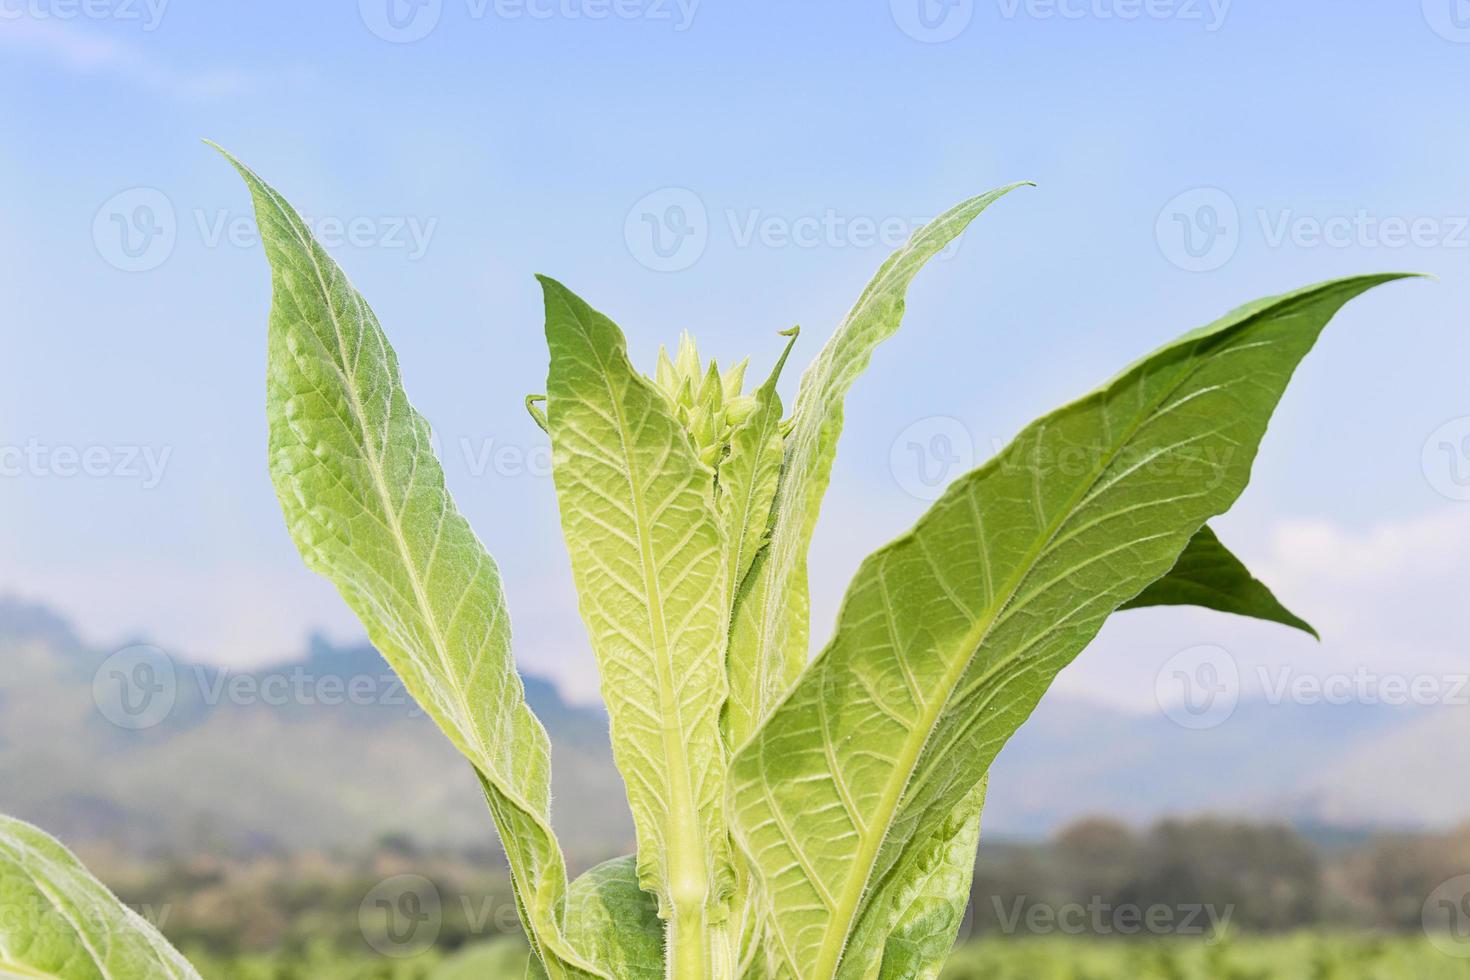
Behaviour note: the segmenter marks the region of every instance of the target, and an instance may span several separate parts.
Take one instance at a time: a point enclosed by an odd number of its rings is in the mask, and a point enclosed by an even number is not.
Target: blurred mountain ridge
[[[107,671],[116,650],[97,649],[80,640],[64,616],[48,606],[0,597],[0,810],[42,824],[71,842],[102,841],[138,852],[270,853],[356,847],[387,837],[405,837],[426,846],[495,847],[493,829],[469,767],[410,699],[377,652],[366,644],[337,646],[320,637],[309,638],[299,659],[252,671],[227,670],[171,655],[174,687],[170,709],[157,723],[134,731],[109,720]],[[1103,814],[1141,826],[1160,817],[1206,813],[1292,822],[1321,840],[1355,839],[1372,829],[1446,829],[1470,817],[1470,785],[1450,777],[1470,756],[1470,712],[1464,709],[1243,702],[1221,726],[1203,731],[1185,731],[1160,712],[1139,715],[1051,695],[1003,752],[992,774],[985,829],[990,838],[1036,839],[1088,815]],[[527,699],[552,736],[554,759],[554,820],[573,864],[584,865],[633,848],[633,836],[601,709],[568,703],[549,679],[526,677]]]

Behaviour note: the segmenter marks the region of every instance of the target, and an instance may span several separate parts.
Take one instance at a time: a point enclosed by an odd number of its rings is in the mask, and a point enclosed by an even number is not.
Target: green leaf
[[[806,562],[807,553],[830,475],[843,422],[845,394],[869,363],[876,347],[897,332],[905,309],[907,289],[922,267],[951,243],[992,203],[1024,183],[1018,183],[963,202],[920,230],[884,263],[839,327],[803,375],[793,416],[794,427],[786,441],[785,466],[777,496],[771,542],[738,598],[731,641],[743,659],[761,658],[756,673],[769,681],[753,692],[756,717],[763,717],[806,665],[809,641],[809,599]]]
[[[445,489],[444,475],[432,449],[429,425],[406,399],[395,354],[372,311],[287,202],[245,166],[230,158],[251,190],[274,285],[269,330],[267,393],[270,470],[291,536],[309,567],[334,583],[407,689],[478,771],[510,864],[528,933],[554,975],[607,976],[568,948],[560,935],[559,910],[567,888],[564,861],[550,824],[550,750],[546,732],[527,706],[511,654],[510,624],[497,568]]]
[[[661,980],[664,976],[664,927],[658,916],[657,901],[639,887],[635,856],[627,856],[601,864],[574,880],[569,891],[565,914],[565,927],[568,938],[576,948],[588,951],[619,980]]]
[[[911,531],[865,560],[846,596],[834,638],[732,763],[735,831],[764,885],[781,950],[801,978],[867,977],[878,964],[908,880],[904,872],[943,828],[1061,669],[1087,645],[1112,611],[1167,573],[1198,529],[1239,497],[1271,414],[1297,364],[1341,305],[1394,276],[1374,276],[1329,283],[1244,308],[1155,352],[1094,393],[1031,424],[995,459],[955,482]],[[1089,465],[1045,472],[1030,460],[1085,458]]]
[[[727,609],[737,609],[740,589],[767,544],[770,520],[783,465],[782,403],[775,386],[799,333],[799,328],[783,333],[791,338],[767,381],[755,392],[756,408],[751,416],[733,429],[729,453],[718,469],[717,506],[726,537]],[[722,721],[728,746],[736,747],[754,732],[767,706],[773,699],[771,659],[760,655],[755,628],[732,628],[727,663],[729,691]],[[745,614],[753,612],[754,604],[746,603]]]
[[[1266,585],[1254,578],[1244,564],[1221,543],[1213,531],[1206,525],[1194,536],[1170,572],[1119,608],[1128,609],[1167,605],[1191,605],[1277,623],[1298,629],[1320,639],[1314,628],[1284,607]]]
[[[915,860],[899,872],[905,879],[894,890],[897,909],[896,924],[885,940],[879,973],[880,980],[936,980],[953,949],[969,905],[986,789],[984,780],[965,798],[926,846],[917,850]]]
[[[0,976],[46,980],[155,980],[171,978],[199,980],[197,972],[147,921],[120,902],[106,887],[96,880],[64,846],[34,826],[0,815]]]
[[[920,860],[909,889],[909,907],[886,942],[879,975],[882,980],[924,980],[937,976],[950,952],[969,903],[984,792],[983,784],[961,804],[942,835],[933,860]],[[1318,636],[1309,625],[1284,608],[1266,586],[1251,576],[1244,564],[1225,548],[1208,524],[1193,536],[1173,569],[1119,609],[1161,605],[1194,605],[1284,624]]]
[[[725,647],[728,630],[723,537],[713,502],[714,472],[701,462],[663,395],[629,363],[622,331],[560,284],[543,276],[550,364],[547,411],[553,454],[553,474],[581,612],[600,668],[616,763],[624,777],[638,837],[638,877],[643,888],[658,896],[664,917],[718,905],[734,887],[724,812],[726,759],[718,720],[726,692]]]

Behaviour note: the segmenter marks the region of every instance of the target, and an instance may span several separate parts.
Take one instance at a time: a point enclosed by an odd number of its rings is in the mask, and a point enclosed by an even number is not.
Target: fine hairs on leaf
[[[1020,183],[970,199],[937,217],[887,260],[802,375],[788,406],[779,392],[799,331],[752,333],[770,369],[748,389],[748,361],[721,367],[687,335],[641,369],[616,324],[558,281],[542,276],[549,374],[525,407],[550,442],[560,520],[636,834],[636,851],[571,878],[552,825],[549,743],[513,665],[509,617],[497,567],[449,496],[426,421],[411,405],[396,355],[371,309],[283,196],[227,153],[252,195],[272,278],[266,383],[270,473],[290,533],[307,565],[333,583],[412,695],[462,754],[481,787],[507,857],[530,952],[527,977],[615,980],[905,980],[938,977],[961,926],[969,896],[990,764],[1055,679],[1117,610],[1188,604],[1317,633],[1249,572],[1208,525],[1244,492],[1257,450],[1293,372],[1343,304],[1399,275],[1357,276],[1254,302],[1160,347],[1090,393],[1032,423],[992,459],[956,479],[910,530],[863,561],[848,588],[831,638],[811,657],[807,554],[834,463],[847,393],[903,319],[908,288],[923,267]],[[87,901],[110,910],[88,929],[0,930],[0,972],[29,977],[194,977],[193,970],[151,929],[115,903],[58,844],[28,826],[0,820],[0,897],[41,893],[56,909]]]

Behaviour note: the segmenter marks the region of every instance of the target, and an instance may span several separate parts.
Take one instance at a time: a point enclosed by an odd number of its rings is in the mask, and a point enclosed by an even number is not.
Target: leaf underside
[[[0,976],[54,980],[200,980],[196,971],[148,922],[121,903],[107,888],[97,881],[63,845],[31,825],[0,815]]]
[[[273,298],[269,324],[267,395],[270,470],[289,530],[308,567],[332,581],[409,691],[477,770],[510,863],[518,898],[533,944],[555,976],[612,978],[572,950],[561,935],[560,912],[566,889],[565,864],[550,824],[550,747],[545,731],[525,703],[523,687],[512,662],[509,619],[497,568],[450,497],[431,445],[429,425],[407,400],[395,355],[371,309],[285,200],[244,165],[229,157],[250,188],[272,276]]]
[[[832,642],[804,672],[808,641],[806,555],[841,433],[844,395],[903,317],[906,290],[920,268],[1011,187],[968,201],[937,219],[888,261],[803,377],[789,429],[772,379],[756,393],[756,410],[731,432],[729,451],[706,466],[654,386],[629,364],[621,331],[556,282],[544,279],[551,364],[545,425],[552,438],[557,492],[583,614],[602,673],[617,758],[638,829],[639,855],[603,864],[570,884],[550,822],[550,746],[515,672],[498,570],[450,499],[424,422],[404,395],[396,359],[372,312],[280,195],[232,159],[250,186],[274,279],[268,382],[271,471],[291,533],[308,565],[334,582],[416,698],[476,768],[508,855],[538,977],[655,980],[664,974],[663,922],[676,893],[697,881],[711,905],[759,896],[761,914],[733,931],[750,953],[746,978],[934,978],[966,910],[988,765],[1053,680],[1116,609],[1187,603],[1280,623],[1312,633],[1204,526],[1242,491],[1265,426],[1294,369],[1342,303],[1395,275],[1342,280],[1250,305],[1153,353],[1092,394],[1032,424],[993,461],[957,481],[911,531],[865,560],[847,594]],[[1060,474],[1036,461],[1081,453],[1090,466]],[[752,859],[753,882],[733,860],[726,823]],[[0,974],[14,950],[0,941]]]
[[[731,727],[731,743],[739,746],[795,680],[807,662],[809,643],[809,600],[806,556],[828,483],[844,418],[844,398],[856,379],[866,369],[877,346],[897,332],[905,312],[907,289],[924,265],[954,241],[991,204],[1025,183],[1016,183],[966,201],[929,223],[887,260],[802,377],[793,413],[793,428],[786,440],[785,463],[773,510],[770,543],[759,556],[737,599],[730,642],[732,673],[745,675],[735,686],[746,700],[741,707],[746,723]]]
[[[726,752],[718,725],[726,689],[724,653],[728,623],[723,538],[713,503],[713,472],[701,462],[661,394],[629,362],[621,330],[558,283],[543,277],[550,365],[547,411],[553,454],[553,474],[581,612],[597,659],[610,720],[614,755],[625,782],[638,836],[638,878],[668,916],[679,882],[701,881],[707,895],[728,895],[734,886],[724,812]]]
[[[736,832],[762,879],[781,950],[798,977],[868,977],[880,962],[910,866],[943,830],[1059,670],[1090,641],[1110,613],[1168,572],[1205,521],[1228,508],[1243,489],[1264,428],[1296,366],[1342,303],[1394,275],[1338,281],[1246,307],[1152,354],[1094,393],[1034,423],[995,459],[956,482],[911,531],[865,561],[849,589],[833,639],[732,763]],[[1044,470],[1033,461],[1081,453],[1091,463],[1074,474]]]

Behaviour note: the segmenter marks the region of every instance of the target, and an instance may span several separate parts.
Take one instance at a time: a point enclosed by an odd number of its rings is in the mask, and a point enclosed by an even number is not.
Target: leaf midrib
[[[448,658],[447,645],[414,563],[411,551],[403,534],[401,521],[388,490],[382,464],[373,446],[375,441],[367,428],[365,407],[356,383],[348,371],[348,348],[340,326],[339,313],[310,241],[304,238],[287,213],[273,197],[273,201],[307,256],[331,320],[341,362],[336,368],[347,391],[353,415],[362,439],[361,445],[389,530],[410,583],[419,613],[428,628],[443,680],[452,693],[460,713],[461,735],[468,734],[481,761],[489,762],[488,748],[472,724],[473,717],[464,690],[453,679],[453,668]],[[436,537],[436,546],[443,533],[442,522]]]
[[[655,647],[654,666],[658,687],[662,720],[660,735],[664,750],[666,782],[671,794],[671,832],[675,839],[664,843],[669,850],[665,872],[670,904],[676,905],[669,883],[678,872],[685,871],[683,860],[693,859],[706,894],[709,888],[708,873],[699,839],[701,821],[694,800],[692,773],[684,746],[684,728],[681,703],[674,694],[669,669],[672,657],[663,610],[663,597],[658,578],[658,563],[652,551],[642,485],[638,475],[640,468],[631,446],[631,436],[621,401],[613,384],[610,370],[599,349],[575,310],[563,300],[563,306],[582,332],[584,341],[593,355],[614,416],[634,513],[650,630]]]
[[[397,514],[387,489],[381,462],[372,447],[374,441],[366,427],[366,414],[357,387],[347,373],[348,354],[336,307],[310,240],[304,237],[276,192],[251,172],[252,179],[264,190],[307,257],[331,319],[342,365],[332,364],[343,380],[362,439],[362,445],[389,529],[411,584],[419,611],[428,627],[445,686],[449,689],[461,714],[460,732],[471,743],[475,751],[477,767],[483,765],[495,776],[491,782],[495,789],[527,816],[550,838],[554,833],[538,811],[528,804],[489,763],[491,757],[481,734],[474,726],[465,691],[455,682],[444,639],[414,564]],[[557,936],[538,936],[541,942],[552,948],[557,959],[600,978],[604,973],[567,949]],[[523,863],[514,856],[519,849],[508,845],[505,849],[513,864]],[[545,923],[550,910],[542,904],[537,919]],[[546,967],[560,971],[560,965],[551,960]],[[542,902],[542,888],[535,888],[538,903]],[[529,881],[530,875],[515,876]]]
[[[797,414],[818,410],[831,399],[826,397],[845,332],[902,276],[903,265],[938,239],[944,241],[920,261],[920,266],[956,239],[983,212],[998,199],[1026,183],[1021,181],[954,206],[887,260],[820,352],[803,378],[794,409]],[[784,561],[776,562],[770,573],[770,585],[762,599],[758,631],[761,659],[764,664],[767,650],[775,645],[784,655],[789,638],[776,635],[784,618],[779,613],[796,563]],[[804,482],[810,479],[815,468],[810,461],[818,455],[817,448],[825,425],[820,420],[811,439],[792,446],[791,460],[785,465],[789,475],[797,461]],[[800,521],[790,532],[810,538],[810,528],[814,523],[811,488],[803,486],[800,490]],[[774,556],[776,540],[786,540],[782,533],[792,521],[788,512],[781,505],[783,495],[779,490],[775,503],[776,519],[770,552]],[[953,236],[944,234],[971,207],[975,212]],[[826,376],[814,383],[807,398],[806,378],[820,368]],[[835,404],[835,423],[840,431],[844,409],[840,397]],[[801,549],[799,536],[781,554],[800,555]],[[859,359],[870,363],[878,343],[864,348]],[[898,320],[902,319],[907,297],[898,296]],[[897,324],[879,342],[897,333]],[[804,663],[809,652],[800,650]]]
[[[970,651],[968,655],[956,658],[954,666],[942,674],[944,697],[935,699],[933,707],[921,711],[920,722],[911,731],[922,732],[922,739],[906,738],[893,776],[887,780],[876,812],[882,815],[882,821],[873,827],[882,831],[859,836],[863,842],[855,859],[865,871],[862,877],[851,878],[839,897],[840,918],[836,912],[821,944],[816,976],[835,976],[861,899],[865,895],[878,851],[887,838],[899,803],[939,719],[950,703],[953,690],[969,668],[994,625],[1063,525],[1071,518],[1092,487],[1168,396],[1172,395],[1198,368],[1194,365],[1139,413],[1121,438],[1117,439],[1092,473],[1037,541],[1004,589],[1002,602],[992,599],[990,608],[965,635],[959,649]],[[1000,659],[981,679],[981,683],[1012,662],[1013,654]],[[840,939],[835,947],[831,944],[834,934]],[[833,931],[840,921],[841,932]]]

